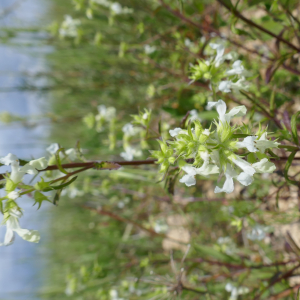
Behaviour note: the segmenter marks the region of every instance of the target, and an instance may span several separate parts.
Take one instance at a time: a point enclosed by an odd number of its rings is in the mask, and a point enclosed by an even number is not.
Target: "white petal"
[[[253,177],[250,175],[244,172],[241,172],[237,178],[237,179],[242,185],[246,186],[250,185],[253,181]]]
[[[40,240],[40,235],[38,231],[36,230],[31,230],[19,228],[14,231],[23,239],[30,242],[38,243]]]
[[[208,136],[210,135],[210,133],[209,129],[206,129],[201,133]]]
[[[204,165],[200,168],[196,169],[197,174],[204,176],[206,176],[212,174],[216,174],[220,173],[219,168],[217,165],[209,164],[208,165]]]
[[[39,159],[30,161],[29,164],[30,165],[34,168],[38,170],[42,170],[46,168],[48,166],[48,162],[46,158],[44,157],[40,158]]]
[[[227,93],[231,92],[231,88],[232,82],[230,81],[221,81],[219,84],[219,85],[218,89],[223,92]]]
[[[15,191],[13,191],[9,193],[8,192],[7,197],[12,200],[16,200],[20,195],[20,193]]]
[[[180,128],[176,128],[172,130],[169,130],[170,135],[173,137],[177,136],[182,129]]]
[[[225,287],[225,289],[227,292],[231,292],[234,288],[234,287],[231,283],[227,283]]]
[[[2,158],[0,158],[0,163],[5,164],[3,165],[8,165],[14,162],[19,162],[17,156],[13,154],[9,153],[8,155]]]
[[[187,166],[182,167],[182,170],[186,172],[188,175],[193,176],[197,174],[196,169],[196,168],[191,166],[185,165]]]
[[[189,174],[185,175],[179,180],[179,182],[187,184],[185,185],[187,186],[191,186],[196,184],[196,180],[194,176]]]
[[[233,108],[230,112],[225,115],[225,118],[227,122],[230,122],[231,118],[236,117],[244,116],[246,114],[247,110],[245,106],[243,104],[242,106],[238,106]]]
[[[236,156],[236,159],[232,159],[233,163],[237,165],[239,167],[246,173],[252,176],[253,176],[256,171],[251,165],[251,164],[246,161],[242,159],[238,156]]]
[[[226,179],[222,188],[218,187],[219,186],[215,187],[215,188],[214,192],[217,193],[224,192],[229,193],[233,192],[234,188],[234,184],[233,179],[230,175],[225,173]]]
[[[6,246],[11,245],[14,241],[15,238],[13,230],[9,228],[7,228],[4,240],[4,243],[2,245]]]
[[[252,165],[258,173],[272,173],[276,168],[275,164],[270,162],[269,162],[267,158],[264,158],[258,162],[253,164]]]
[[[77,156],[76,154],[76,150],[73,148],[69,148],[71,149],[67,149],[65,152],[69,159],[73,161],[76,160]]]
[[[259,150],[255,148],[254,142],[257,138],[257,136],[249,136],[245,138],[244,139],[242,142],[237,142],[236,146],[240,148],[248,148],[246,149],[250,152],[256,152]]]
[[[54,143],[50,145],[46,150],[51,154],[55,154],[58,149],[59,149],[59,145],[56,143]]]
[[[267,134],[266,132],[262,134],[261,138],[257,141],[256,140],[256,145],[258,149],[259,149],[261,153],[264,153],[267,148],[276,148],[281,144],[273,141],[269,141],[267,138]]]
[[[219,117],[222,123],[223,122],[225,121],[224,115],[225,117],[226,110],[227,106],[226,108],[226,103],[222,100],[221,99],[216,102],[208,102],[207,107],[209,109],[210,109],[215,106],[216,106],[216,109],[219,115]]]
[[[19,169],[20,177],[22,173],[24,175],[26,173],[33,175],[39,174],[37,173],[39,172],[35,169],[37,168],[35,168],[28,163],[28,164],[25,165]]]

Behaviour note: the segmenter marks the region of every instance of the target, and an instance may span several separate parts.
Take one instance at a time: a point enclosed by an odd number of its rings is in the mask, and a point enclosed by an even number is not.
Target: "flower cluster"
[[[234,56],[232,53],[229,53],[224,55],[225,49],[224,45],[211,43],[210,46],[212,49],[216,50],[216,55],[210,58],[210,60],[197,60],[198,64],[191,66],[191,75],[190,77],[193,81],[200,80],[210,81],[210,86],[215,92],[220,91],[226,93],[233,91],[248,90],[248,85],[245,78],[252,74],[244,68],[241,60],[237,60],[233,62],[232,66],[229,70],[223,63],[228,60],[233,60]]]
[[[129,14],[133,13],[133,9],[126,7],[122,7],[122,5],[121,4],[117,2],[113,2],[106,0],[93,0],[90,2],[101,5],[110,9],[112,13],[117,15],[124,14]]]
[[[279,143],[267,139],[267,132],[260,129],[255,135],[248,134],[249,129],[244,126],[231,126],[230,122],[233,117],[244,116],[246,113],[246,106],[239,106],[226,113],[226,103],[222,100],[215,102],[208,102],[208,107],[212,108],[215,107],[219,115],[219,120],[214,122],[215,128],[204,129],[201,125],[199,120],[190,122],[187,129],[177,128],[169,131],[174,140],[168,141],[163,141],[159,140],[161,151],[152,151],[152,156],[158,159],[158,163],[161,164],[161,172],[166,172],[170,165],[177,163],[180,169],[187,173],[179,180],[187,186],[191,186],[196,184],[196,175],[207,176],[214,174],[219,174],[219,178],[225,175],[225,181],[222,187],[216,186],[214,192],[217,193],[223,192],[230,193],[234,191],[234,179],[238,180],[242,185],[247,186],[253,182],[253,175],[256,173],[272,173],[276,168],[274,164],[269,161],[269,157],[265,153],[266,149],[277,148]],[[240,154],[241,149],[247,149],[248,152]],[[242,136],[244,140],[239,140]]]
[[[11,166],[11,171],[10,175],[5,176],[6,183],[5,184],[5,189],[6,195],[0,199],[0,210],[3,214],[3,218],[2,225],[6,225],[7,230],[5,235],[4,242],[0,244],[0,246],[6,246],[13,243],[15,234],[16,233],[26,241],[38,243],[40,239],[39,231],[20,228],[19,220],[22,215],[22,210],[15,201],[27,192],[21,192],[21,189],[25,189],[28,192],[32,192],[36,191],[34,197],[36,202],[48,199],[40,192],[35,190],[39,189],[39,183],[36,187],[25,185],[22,182],[24,174],[37,175],[39,170],[46,169],[48,163],[45,157],[35,160],[33,160],[21,167],[18,158],[11,153],[0,159],[0,163]]]
[[[60,27],[59,32],[60,37],[70,37],[74,38],[78,36],[78,27],[81,23],[81,21],[77,19],[73,19],[71,16],[67,15],[65,15],[65,18]]]

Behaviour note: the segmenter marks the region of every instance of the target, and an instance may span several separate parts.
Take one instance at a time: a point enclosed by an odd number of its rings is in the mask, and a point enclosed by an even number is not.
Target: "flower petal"
[[[23,239],[30,242],[37,243],[40,241],[40,235],[38,231],[36,230],[31,230],[19,228],[14,231]]]
[[[256,152],[259,150],[255,148],[254,142],[257,138],[257,136],[249,136],[245,138],[244,139],[242,142],[237,142],[236,146],[240,148],[248,148],[246,149],[250,152]]]
[[[54,155],[59,148],[59,145],[57,143],[53,143],[46,149],[49,153]]]
[[[254,164],[252,166],[255,168],[256,172],[261,173],[272,173],[276,168],[275,164],[270,162],[269,162],[267,158],[265,158]]]
[[[222,188],[218,187],[217,185],[215,188],[214,193],[226,192],[228,194],[232,192],[233,192],[234,188],[234,186],[233,177],[229,174],[225,172],[226,179]]]
[[[267,139],[267,134],[266,132],[262,134],[262,135],[258,141],[256,141],[256,145],[260,152],[263,153],[264,153],[267,148],[278,148],[278,144],[279,145],[281,144],[274,141],[271,141]]]
[[[170,135],[173,137],[177,136],[182,129],[180,128],[176,128],[172,130],[169,130]]]
[[[191,186],[196,184],[196,180],[194,176],[194,175],[187,174],[183,176],[179,181],[179,182],[187,184],[185,185],[187,186]]]
[[[231,92],[232,81],[228,80],[230,81],[224,80],[226,81],[221,81],[219,84],[218,89],[222,92],[227,93]]]
[[[7,156],[0,158],[0,163],[5,164],[3,165],[8,165],[14,162],[19,162],[17,156],[13,154],[9,153]]]
[[[221,99],[216,102],[208,102],[207,107],[207,109],[210,109],[215,106],[217,111],[219,115],[219,119],[223,122],[225,121],[225,116],[224,118],[226,111],[227,107],[225,102]]]
[[[40,158],[39,159],[30,161],[29,164],[30,165],[34,168],[38,170],[42,170],[46,168],[48,166],[48,162],[46,158],[44,157]],[[68,151],[67,149],[66,153]]]
[[[251,165],[251,164],[244,160],[238,156],[237,155],[235,159],[231,159],[233,163],[237,165],[239,167],[246,173],[252,176],[253,176],[256,171]]]
[[[250,175],[244,172],[241,172],[237,178],[237,179],[242,185],[246,186],[250,185],[253,181],[253,177]]]
[[[246,107],[243,104],[242,106],[238,106],[233,108],[230,112],[225,115],[225,118],[228,123],[230,122],[231,118],[236,117],[240,117],[245,115],[247,111]]]

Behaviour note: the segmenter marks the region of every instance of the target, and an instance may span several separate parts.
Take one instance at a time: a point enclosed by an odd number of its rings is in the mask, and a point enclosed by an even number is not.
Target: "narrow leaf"
[[[286,163],[284,170],[284,174],[286,181],[290,183],[291,184],[298,186],[300,184],[296,181],[292,180],[289,179],[288,174],[289,169],[295,156],[298,151],[299,150],[294,150],[289,156]]]
[[[292,116],[291,121],[291,126],[292,136],[295,143],[295,144],[299,145],[299,140],[297,130],[297,118],[299,117],[300,113],[300,111],[297,112],[297,113]]]
[[[71,180],[70,180],[67,182],[60,185],[52,186],[48,188],[46,188],[43,190],[44,192],[53,190],[57,190],[62,189],[66,187],[76,180],[78,176],[73,177]]]
[[[59,169],[62,173],[67,174],[69,173],[63,168],[61,164],[61,160],[59,154],[59,153],[64,151],[64,148],[61,148],[57,150],[55,154],[56,162]]]

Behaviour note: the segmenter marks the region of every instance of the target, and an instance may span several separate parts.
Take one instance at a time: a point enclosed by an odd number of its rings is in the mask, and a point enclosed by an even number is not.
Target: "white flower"
[[[238,60],[234,62],[232,66],[232,69],[228,71],[226,71],[226,74],[230,76],[232,75],[236,75],[249,76],[250,74],[251,73],[246,70],[245,69],[242,65],[242,61],[240,60]]]
[[[217,54],[214,61],[216,66],[218,67],[223,60],[222,59],[225,49],[224,45],[212,43],[209,44],[211,48],[217,51]]]
[[[231,296],[230,296],[229,300],[237,300],[239,295],[240,295],[244,294],[249,293],[249,289],[246,287],[240,287],[238,288],[234,286],[230,283],[227,283],[225,287],[225,289],[227,292],[231,292]]]
[[[249,136],[245,138],[244,139],[242,142],[237,142],[236,146],[239,148],[248,148],[246,149],[250,152],[256,152],[259,150],[255,148],[255,146],[254,142],[257,138],[257,136]]]
[[[198,111],[196,109],[192,109],[194,110],[191,110],[189,114],[190,116],[190,120],[192,121],[197,119],[201,119],[199,117]]]
[[[214,192],[215,193],[225,192],[229,194],[229,193],[233,192],[234,188],[234,184],[233,179],[234,178],[238,175],[237,174],[233,168],[232,168],[230,164],[227,164],[226,170],[225,172],[225,176],[226,178],[222,188],[216,186]]]
[[[256,240],[263,240],[266,236],[266,232],[268,231],[268,227],[262,226],[258,224],[254,226],[248,234],[247,232],[247,238],[253,241]]]
[[[213,164],[209,164],[209,160],[210,156],[207,152],[201,152],[201,157],[204,161],[201,167],[197,168],[187,165],[183,167],[182,166],[182,170],[186,172],[187,174],[182,177],[182,178],[178,181],[186,184],[186,186],[191,186],[196,184],[196,182],[195,175],[199,174],[197,175],[207,176],[211,174],[215,174],[219,173],[219,168],[218,166]]]
[[[54,155],[60,147],[59,147],[58,143],[53,143],[48,147],[46,149],[49,153]]]
[[[146,54],[151,54],[155,52],[156,51],[156,47],[155,46],[151,46],[147,44],[144,46],[144,50]]]
[[[14,234],[15,232],[23,239],[30,242],[38,243],[40,239],[40,235],[38,231],[34,230],[23,229],[21,228],[19,223],[19,219],[22,215],[22,214],[17,208],[13,208],[8,212],[9,216],[5,222],[7,229],[4,240],[4,242],[0,244],[0,246],[7,246],[13,243],[14,239]]]
[[[122,7],[118,2],[114,2],[111,6],[112,7],[110,7],[112,11],[116,14],[121,14],[122,12]]]
[[[247,110],[245,106],[244,105],[235,107],[228,113],[226,115],[226,110],[227,108],[226,103],[222,100],[221,99],[216,102],[208,102],[207,107],[207,109],[212,109],[210,108],[216,107],[216,109],[219,115],[219,118],[222,123],[226,122],[229,123],[231,119],[231,118],[236,117],[244,116],[245,115]]]
[[[237,156],[234,158],[229,158],[232,162],[242,169],[245,173],[251,176],[253,176],[256,171],[255,170],[253,166],[249,163],[241,158],[242,157]]]
[[[210,135],[210,133],[209,129],[206,129],[201,133],[208,136]]]
[[[69,148],[71,149],[67,149],[65,152],[69,159],[73,161],[77,158],[76,151],[74,148]]]
[[[78,33],[77,32],[77,27],[81,24],[80,20],[76,19],[74,19],[70,16],[69,15],[65,15],[65,20],[63,21],[59,30],[59,35],[62,37],[76,37]]]
[[[70,149],[65,150],[65,153],[69,159],[73,161],[74,160],[77,158],[76,151],[74,148],[70,148]],[[60,147],[59,148],[59,144],[55,143],[53,143],[47,148],[46,149],[50,154],[54,155]],[[61,151],[59,154],[60,158],[64,158],[64,155]]]
[[[104,105],[100,105],[96,108],[98,108],[98,112],[99,112],[97,116],[96,115],[96,119],[100,119],[102,118],[108,121],[114,118],[115,118],[116,114],[116,109],[113,107],[107,107]]]
[[[278,148],[278,144],[279,145],[281,144],[267,139],[267,132],[264,132],[258,141],[256,141],[256,146],[262,154],[263,153],[264,153],[267,148]]]
[[[220,91],[227,93],[231,92],[231,89],[237,91],[242,90],[246,90],[248,89],[248,85],[247,85],[244,77],[243,77],[236,82],[232,82],[231,80],[222,81],[219,83],[219,87],[218,87]]]
[[[275,164],[270,162],[269,162],[267,158],[263,158],[263,159],[256,163],[252,164],[252,165],[258,174],[259,173],[272,173],[276,168]]]
[[[185,46],[189,48],[192,44],[191,40],[187,38],[184,40],[184,42]]]
[[[8,199],[12,200],[16,200],[20,195],[20,193],[15,191],[13,191],[7,194]]]
[[[176,128],[172,130],[169,130],[169,134],[173,137],[177,136],[180,132],[181,131],[183,130],[180,128]]]
[[[128,161],[132,161],[135,155],[136,156],[141,156],[142,154],[141,150],[136,149],[132,147],[129,146],[125,148],[125,152],[123,152],[119,155],[122,157],[126,160]]]
[[[123,131],[125,135],[130,136],[132,136],[138,133],[139,131],[140,133],[140,128],[136,127],[135,127],[130,123],[128,123],[124,125],[122,129],[122,131]]]
[[[39,159],[31,161],[22,167],[19,167],[19,162],[18,158],[14,155],[10,153],[8,155],[2,158],[0,158],[0,163],[7,165],[11,165],[11,173],[10,178],[14,183],[18,183],[22,181],[23,177],[26,173],[29,174],[34,175],[38,174],[38,170],[42,170],[46,168],[48,163],[47,164],[47,160],[43,157]]]

